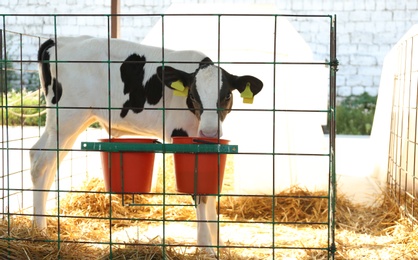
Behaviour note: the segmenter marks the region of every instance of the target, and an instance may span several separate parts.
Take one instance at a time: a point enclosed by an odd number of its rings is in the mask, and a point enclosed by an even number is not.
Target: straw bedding
[[[60,202],[60,218],[49,218],[48,223],[49,228],[47,236],[33,229],[31,219],[27,216],[16,216],[0,221],[0,259],[57,259],[58,255],[62,259],[213,259],[202,251],[193,247],[195,233],[184,239],[156,236],[147,238],[129,234],[128,229],[136,229],[140,234],[161,227],[163,216],[168,230],[180,228],[185,234],[187,230],[194,230],[195,223],[187,221],[195,219],[194,207],[162,206],[164,196],[134,195],[135,203],[142,204],[151,204],[155,206],[123,206],[122,196],[105,194],[102,180],[92,178],[86,181],[80,189],[87,192],[67,194]],[[302,249],[292,250],[281,249],[275,251],[275,258],[291,257],[295,259],[323,259],[327,257],[326,250],[311,250],[306,248],[315,247],[327,247],[327,227],[323,225],[303,225],[299,223],[327,222],[328,200],[321,197],[326,196],[326,192],[311,192],[297,187],[278,193],[274,200],[270,197],[244,197],[222,196],[219,205],[220,217],[221,221],[237,221],[230,223],[220,223],[223,240],[232,247],[220,250],[220,259],[272,259],[271,249],[263,250],[263,246],[270,246],[273,234],[276,246],[302,247]],[[343,195],[338,195],[336,218],[336,259],[414,259],[418,253],[418,234],[401,215],[397,205],[391,201],[384,192],[373,206],[356,205]],[[190,196],[166,196],[165,204],[191,204]],[[174,191],[174,180],[167,174],[165,188],[167,192]],[[231,191],[233,182],[230,176],[225,179],[224,192]],[[127,203],[132,202],[133,196],[125,196],[123,200]],[[118,241],[117,235],[126,233],[126,239]],[[286,222],[272,226],[273,217],[276,222]],[[114,244],[108,245],[111,236]],[[57,215],[55,208],[50,214]],[[163,190],[161,184],[156,191]],[[163,251],[162,242],[166,244]],[[253,248],[238,248],[248,246]]]

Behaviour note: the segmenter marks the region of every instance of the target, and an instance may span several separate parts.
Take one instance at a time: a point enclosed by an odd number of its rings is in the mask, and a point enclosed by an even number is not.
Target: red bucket
[[[217,194],[221,192],[222,188],[225,167],[227,154],[209,153],[174,153],[174,161],[177,191],[182,193],[197,194]],[[223,144],[229,144],[229,140],[213,138],[183,137],[173,137],[173,144],[204,144],[208,143]]]
[[[106,190],[107,191],[118,193],[149,193],[151,189],[154,163],[155,153],[145,152],[101,152],[102,165]],[[157,139],[135,138],[125,138],[121,139],[113,138],[111,139],[100,139],[101,142],[124,143],[154,143]]]

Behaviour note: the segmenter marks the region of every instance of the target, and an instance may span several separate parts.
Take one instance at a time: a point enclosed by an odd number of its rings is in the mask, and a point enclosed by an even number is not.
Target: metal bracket
[[[152,144],[130,143],[104,142],[81,142],[81,150],[92,151],[117,152],[145,152],[168,153],[211,153],[230,154],[234,154],[238,153],[238,145],[210,144],[164,144],[156,143]]]
[[[330,64],[331,68],[336,72],[338,71],[339,62],[338,59],[335,59],[331,61]]]

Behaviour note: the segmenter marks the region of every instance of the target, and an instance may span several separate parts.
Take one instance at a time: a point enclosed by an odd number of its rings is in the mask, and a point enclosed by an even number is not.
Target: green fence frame
[[[253,16],[264,16],[296,18],[313,18],[317,17],[329,19],[329,44],[330,48],[329,59],[322,63],[314,63],[320,65],[329,66],[329,103],[327,111],[314,111],[328,114],[329,136],[329,154],[318,155],[329,157],[328,196],[319,198],[328,200],[328,221],[324,223],[313,223],[327,226],[327,246],[314,248],[289,246],[283,247],[274,245],[274,234],[272,238],[272,246],[267,248],[272,250],[272,258],[276,257],[275,252],[280,249],[293,250],[313,250],[326,251],[328,259],[334,259],[336,251],[335,236],[336,223],[335,219],[336,197],[335,148],[335,142],[336,76],[338,68],[338,62],[336,54],[336,15],[295,15],[283,14],[257,15],[235,14],[210,14],[220,19],[225,16],[249,16],[248,20]],[[239,154],[237,145],[211,145],[203,144],[199,145],[151,144],[102,143],[90,142],[82,142],[80,151],[92,152],[97,151],[117,152],[124,151],[135,151],[139,152],[152,151],[165,154],[178,152],[195,153]],[[30,217],[30,214],[9,211],[10,197],[18,193],[23,197],[33,190],[24,186],[20,189],[8,189],[8,183],[11,175],[17,174],[9,171],[9,165],[13,163],[9,157],[9,151],[20,150],[9,145],[13,140],[9,138],[7,112],[11,107],[7,98],[1,98],[1,112],[7,116],[2,118],[2,139],[1,144],[2,156],[1,160],[2,166],[2,175],[0,176],[2,184],[1,189],[2,212],[0,214],[8,223],[8,234],[10,234],[12,220],[16,217]],[[17,60],[8,56],[8,47],[6,41],[8,31],[6,20],[11,17],[28,16],[33,16],[38,18],[49,17],[53,19],[54,33],[57,38],[57,18],[66,16],[71,17],[106,17],[108,29],[110,39],[110,20],[115,15],[77,14],[0,14],[0,55],[0,84],[8,89],[6,65],[10,62],[35,62],[35,60]],[[173,246],[163,239],[161,244],[156,242],[155,246],[162,247],[164,258],[168,246]],[[58,250],[63,242],[58,235],[58,239],[46,240],[35,240],[39,242],[57,243]],[[2,236],[0,242],[13,243],[21,239],[12,237]],[[155,16],[164,19],[169,14],[140,15],[125,15],[134,17]],[[97,244],[110,245],[110,258],[112,255],[112,246],[117,244],[111,240],[107,242],[97,242]],[[23,166],[23,161],[20,173],[22,181],[29,169]],[[273,199],[277,196],[273,194],[264,196],[260,195],[236,195],[239,196],[268,197]],[[287,224],[273,221],[268,224],[276,225]],[[58,188],[55,192],[73,192],[70,190],[62,190]],[[267,64],[276,65],[285,63],[275,61]],[[310,64],[301,62],[290,62],[287,64]],[[218,245],[218,249],[223,248],[235,248],[227,246]],[[310,154],[296,154],[307,156],[319,156]],[[160,222],[165,226],[165,220],[154,220]],[[21,148],[22,153],[31,149]],[[227,221],[217,221],[223,223],[230,223]],[[246,248],[254,248],[249,244]],[[208,14],[193,14],[197,16]],[[218,193],[218,198],[224,195]],[[164,196],[173,194],[159,194]],[[25,73],[22,69],[21,76]],[[181,17],[184,14],[176,14]],[[136,207],[143,204],[135,204]],[[9,251],[10,256],[14,253]],[[59,110],[58,106],[53,108]],[[39,38],[39,45],[42,39]],[[273,112],[278,111],[273,108]],[[41,129],[37,134],[40,135]],[[111,63],[110,59],[107,63]]]

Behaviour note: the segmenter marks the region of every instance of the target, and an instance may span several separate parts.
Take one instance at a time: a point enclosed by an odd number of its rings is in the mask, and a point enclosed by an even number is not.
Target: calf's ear
[[[249,87],[251,92],[255,95],[259,93],[262,90],[263,86],[263,82],[257,78],[252,76],[241,76],[236,78],[236,89],[241,93],[242,93]]]
[[[179,96],[187,96],[188,94],[189,87],[191,83],[192,79],[192,74],[187,73],[169,66],[165,66],[163,67],[161,66],[157,68],[157,75],[158,77],[165,85],[174,90],[174,95]]]
[[[243,102],[246,103],[252,104],[254,96],[260,92],[262,90],[263,86],[263,82],[257,78],[256,77],[245,75],[247,76],[233,76],[230,78],[232,82],[231,83],[232,88],[238,90],[241,94],[242,99],[243,97]]]

